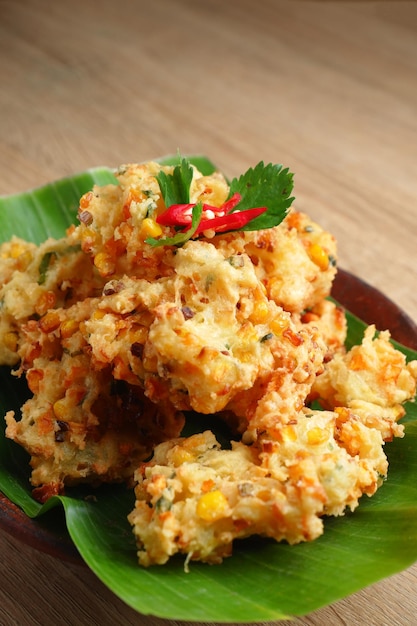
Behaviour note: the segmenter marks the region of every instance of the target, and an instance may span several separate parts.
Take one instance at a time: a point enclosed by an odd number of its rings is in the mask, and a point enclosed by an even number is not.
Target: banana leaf
[[[0,430],[0,489],[10,501],[21,507],[28,517],[41,521],[50,517],[57,533],[63,533],[61,517],[52,517],[52,508],[63,510],[67,530],[81,557],[102,582],[120,598],[139,612],[169,619],[211,622],[265,622],[305,615],[406,568],[417,560],[417,406],[408,402],[405,423],[406,436],[385,445],[390,467],[385,483],[372,498],[363,497],[357,510],[342,517],[325,519],[325,533],[313,542],[291,546],[260,538],[236,542],[233,555],[217,567],[193,562],[186,574],[183,559],[174,558],[165,566],[143,569],[137,564],[135,541],[126,517],[133,507],[134,494],[123,485],[106,486],[93,490],[87,487],[69,488],[66,496],[52,497],[43,507],[32,498],[29,483],[28,457],[20,447],[5,438],[3,425]],[[116,181],[110,168],[97,168],[28,192],[0,199],[0,241],[7,240],[14,234],[38,243],[49,236],[60,237],[75,219],[79,197],[96,183],[100,185]],[[24,381],[11,377],[9,368],[0,368],[0,409],[3,414],[11,408],[17,412],[28,394]],[[348,313],[350,343],[359,340],[365,327],[359,319]],[[204,157],[190,157],[206,174],[214,170],[213,164]],[[403,348],[408,359],[417,358],[417,352]],[[179,157],[172,156],[161,160],[167,163],[176,163]]]

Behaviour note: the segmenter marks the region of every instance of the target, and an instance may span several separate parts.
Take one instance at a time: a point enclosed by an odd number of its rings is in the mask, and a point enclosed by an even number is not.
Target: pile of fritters
[[[60,240],[49,240],[39,246],[15,238],[0,247],[0,363],[16,367],[15,375],[25,375],[33,396],[22,406],[21,417],[8,412],[6,434],[30,452],[34,495],[41,501],[79,482],[135,481],[136,506],[129,516],[137,541],[139,561],[143,566],[165,562],[175,553],[183,553],[187,560],[218,562],[231,552],[233,539],[258,534],[293,543],[316,538],[323,531],[322,515],[338,515],[357,506],[361,494],[373,495],[388,471],[383,443],[404,432],[398,421],[404,413],[403,403],[415,396],[417,362],[406,363],[404,356],[391,345],[387,331],[378,335],[369,327],[361,345],[345,352],[346,321],[343,310],[327,299],[336,271],[336,244],[332,236],[294,208],[280,225],[266,230],[220,234],[211,232],[180,247],[149,245],[147,237],[170,235],[169,227],[160,227],[154,219],[165,207],[156,176],[161,169],[169,174],[173,168],[153,163],[122,166],[117,173],[118,184],[94,188],[80,199],[79,222]],[[219,206],[228,198],[229,186],[221,173],[204,176],[195,169],[189,200]],[[225,420],[232,434],[232,447],[222,450],[212,431],[198,427],[202,414]],[[201,433],[181,439],[185,413]],[[325,410],[311,409],[313,399]]]

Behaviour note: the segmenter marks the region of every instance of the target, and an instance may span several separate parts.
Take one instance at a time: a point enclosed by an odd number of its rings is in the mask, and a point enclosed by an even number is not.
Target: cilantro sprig
[[[173,170],[172,174],[167,174],[161,170],[156,177],[157,178],[166,207],[177,204],[185,203],[189,203],[191,182],[193,178],[193,167],[187,158],[181,158],[180,162]]]
[[[290,196],[293,189],[293,174],[287,169],[278,164],[265,164],[261,161],[254,168],[250,168],[245,174],[231,181],[229,198],[235,193],[241,194],[241,199],[238,205],[233,211],[242,211],[259,206],[267,207],[266,212],[252,220],[240,229],[245,231],[267,229],[278,225],[286,216],[294,198]]]

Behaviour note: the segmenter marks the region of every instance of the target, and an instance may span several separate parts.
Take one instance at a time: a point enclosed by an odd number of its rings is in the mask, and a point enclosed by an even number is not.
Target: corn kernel
[[[79,327],[79,323],[75,320],[66,320],[61,323],[60,329],[60,333],[62,338],[68,338],[72,336],[78,329]]]
[[[117,338],[120,340],[125,340],[128,335],[129,335],[129,331],[128,329],[124,327],[123,329],[123,327],[119,329],[117,333]]]
[[[107,312],[101,309],[96,309],[92,315],[91,314],[91,319],[96,320],[98,320],[103,319]]]
[[[273,333],[278,336],[282,335],[283,332],[288,328],[289,324],[289,322],[287,318],[280,316],[272,320],[270,324],[270,328]]]
[[[234,372],[234,364],[233,366],[227,358],[223,362],[219,363],[213,368],[212,373],[212,380],[218,383],[224,384],[225,391],[228,390],[228,385],[224,381],[230,380],[230,371]]]
[[[258,341],[259,337],[258,331],[254,327],[251,322],[247,321],[241,326],[237,332],[239,339],[241,345],[248,344]]]
[[[35,311],[40,317],[46,314],[48,310],[54,307],[56,302],[56,298],[54,292],[50,291],[44,291],[39,297],[35,305]]]
[[[40,383],[43,379],[44,375],[42,370],[33,368],[28,371],[26,376],[27,380],[28,386],[31,392],[35,394],[39,392]]]
[[[68,412],[67,405],[65,399],[66,398],[64,398],[57,400],[53,405],[53,410],[55,415],[57,419],[61,420],[65,418],[66,417]]]
[[[81,240],[83,251],[90,252],[97,241],[97,234],[93,228],[85,227],[81,233]]]
[[[282,428],[281,433],[282,440],[285,442],[291,441],[293,442],[297,440],[297,434],[293,426],[289,425],[287,425]]]
[[[153,237],[153,238],[161,236],[162,232],[162,228],[156,221],[151,218],[145,218],[142,223],[140,231],[140,236],[144,239],[148,237]]]
[[[336,413],[338,422],[346,422],[350,417],[350,412],[348,408],[344,407],[336,407],[335,406],[334,411]]]
[[[23,245],[19,242],[13,242],[10,247],[10,251],[9,255],[11,259],[16,259],[23,254],[26,250],[25,246]]]
[[[264,300],[255,300],[253,310],[250,316],[250,321],[255,324],[261,324],[265,322],[269,315],[269,308],[268,303]]]
[[[170,459],[174,466],[178,467],[184,463],[192,462],[195,460],[195,456],[191,452],[187,450],[182,447],[177,446],[172,450]]]
[[[252,363],[254,360],[254,355],[252,351],[247,348],[247,347],[244,346],[240,349],[235,349],[234,354],[238,360],[242,363]]]
[[[319,427],[312,427],[307,433],[307,438],[308,444],[313,445],[317,445],[325,442],[328,438],[328,433],[326,430]]]
[[[329,263],[329,258],[327,254],[323,248],[318,244],[313,244],[309,247],[308,252],[309,256],[313,263],[319,267],[323,271],[327,270]]]
[[[264,502],[267,502],[271,500],[271,490],[267,489],[260,489],[260,490],[256,492],[256,497],[260,500]]]
[[[145,326],[141,326],[135,330],[131,338],[132,338],[132,343],[139,343],[143,344],[146,342],[148,335],[148,330]]]
[[[109,276],[114,272],[115,266],[114,258],[110,255],[105,252],[99,252],[94,258],[94,264],[102,276]]]
[[[228,512],[228,502],[223,493],[219,490],[215,490],[204,494],[200,498],[198,502],[196,511],[198,516],[205,521],[214,522],[226,516]]]
[[[18,341],[17,340],[17,333],[16,333],[12,331],[9,331],[4,334],[3,339],[3,343],[5,347],[9,350],[16,353]]]
[[[57,329],[60,325],[60,319],[59,314],[55,311],[50,311],[45,314],[39,322],[39,326],[42,332],[47,333],[52,332]]]

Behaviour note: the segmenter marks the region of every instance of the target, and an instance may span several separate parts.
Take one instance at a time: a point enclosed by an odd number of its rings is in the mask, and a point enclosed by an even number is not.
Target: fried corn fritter
[[[163,443],[156,448],[152,463],[142,465],[137,472],[136,505],[129,517],[138,541],[138,557],[141,565],[164,564],[173,554],[182,553],[189,559],[217,563],[231,554],[232,542],[255,534],[294,543],[316,539],[323,531],[322,514],[340,515],[347,506],[354,510],[362,493],[374,493],[386,468],[386,460],[382,450],[382,439],[379,433],[358,423],[352,413],[349,418],[364,455],[351,453],[336,439],[346,431],[345,423],[339,426],[339,414],[325,411],[298,413],[293,424],[283,426],[275,439],[260,437],[254,445],[248,446],[241,442],[233,442],[231,450],[222,450],[211,432]]]
[[[142,387],[113,379],[110,367],[96,370],[92,368],[86,321],[95,309],[97,300],[88,298],[66,309],[50,310],[40,321],[30,320],[22,328],[23,340],[19,349],[20,363],[19,375],[25,372],[29,388],[33,395],[23,406],[21,419],[17,421],[11,411],[6,416],[6,435],[24,447],[31,454],[32,482],[35,497],[43,502],[51,495],[64,492],[64,486],[86,481],[95,484],[129,479],[140,461],[148,457],[156,444],[179,434],[184,424],[183,416],[168,402],[153,403],[145,396]]]
[[[156,447],[152,461],[141,466],[136,473],[136,505],[129,518],[137,538],[139,562],[145,566],[165,563],[173,554],[182,553],[188,559],[217,563],[230,554],[233,540],[256,534],[293,543],[315,539],[323,532],[322,515],[343,515],[346,509],[355,510],[362,494],[373,495],[387,474],[388,465],[382,444],[394,436],[402,436],[403,427],[395,422],[403,413],[402,400],[415,394],[417,361],[406,365],[403,355],[391,347],[386,333],[373,340],[374,329],[369,327],[362,343],[343,356],[335,357],[316,378],[314,389],[323,402],[333,406],[333,410],[317,411],[304,407],[298,410],[292,398],[286,400],[281,388],[268,390],[259,402],[253,420],[257,427],[257,436],[251,446],[242,441],[233,442],[231,450],[222,450],[211,432],[166,442]],[[330,391],[329,378],[334,380],[344,404],[339,405],[334,390]],[[364,392],[365,402],[359,405],[356,400],[358,391]],[[350,371],[348,365],[353,362],[359,364]],[[338,371],[334,379],[330,375],[335,367]],[[397,389],[392,383],[394,377],[399,384]]]
[[[67,308],[89,296],[101,294],[105,282],[82,251],[79,240],[73,233],[59,240],[49,239],[39,246],[24,241],[16,237],[0,246],[0,364],[15,365],[19,360],[18,348],[20,343],[20,329],[28,320],[43,317],[52,309],[63,307]]]
[[[15,367],[14,375],[26,377],[32,396],[23,404],[20,417],[10,411],[6,416],[6,435],[29,451],[33,494],[40,502],[76,483],[135,482],[136,505],[128,517],[138,544],[138,559],[142,566],[165,563],[173,554],[183,554],[185,559],[217,563],[231,553],[234,540],[256,534],[293,543],[315,539],[323,532],[323,515],[342,515],[346,509],[355,509],[362,494],[373,495],[388,470],[383,443],[403,434],[404,402],[415,397],[417,362],[409,362],[393,347],[387,330],[377,335],[373,326],[367,329],[361,345],[345,351],[347,327],[344,310],[328,299],[336,272],[337,249],[334,237],[294,207],[275,226],[227,231],[228,213],[240,200],[222,174],[204,175],[192,166],[186,204],[168,202],[170,176],[178,186],[178,169],[154,163],[123,165],[116,173],[117,184],[95,187],[80,198],[79,225],[71,227],[61,240],[50,239],[39,246],[14,238],[0,247],[0,363]],[[232,437],[231,447],[223,449],[206,422],[219,418],[227,424]],[[198,434],[181,438],[186,414]],[[182,220],[175,226],[160,217],[171,211]],[[197,215],[207,220],[200,230],[193,225]],[[245,226],[249,218],[243,210],[237,221]],[[194,235],[183,235],[187,221]],[[257,207],[257,216],[268,209]]]
[[[296,380],[291,390],[301,403],[305,396],[303,383],[306,378],[311,383],[327,349],[314,327],[299,328],[293,322],[290,314],[268,299],[247,255],[243,254],[225,258],[211,243],[192,241],[175,255],[173,276],[149,282],[142,279],[124,279],[117,284],[117,292],[113,293],[114,283],[103,291],[110,294],[100,299],[98,313],[86,322],[93,366],[97,368],[111,363],[114,377],[130,381],[141,380],[147,396],[156,401],[161,397],[168,397],[179,410],[192,410],[206,414],[221,412],[242,392],[249,390],[252,402],[255,389],[266,386],[272,372],[280,368]],[[134,349],[123,349],[127,338]],[[313,365],[309,372],[310,361]]]

